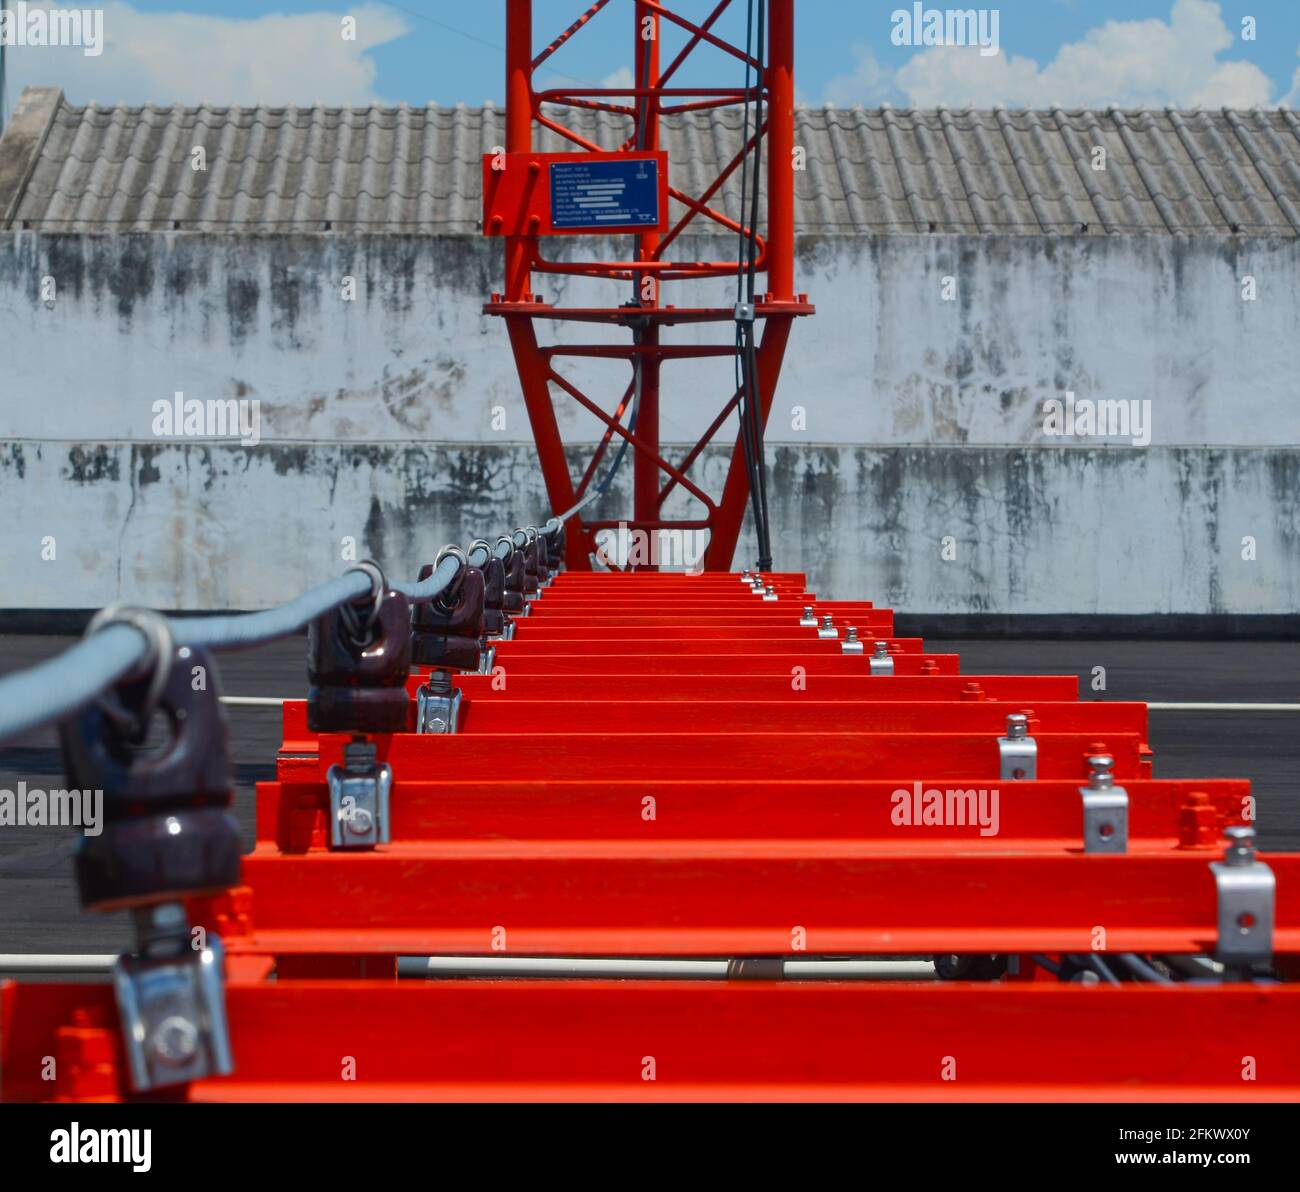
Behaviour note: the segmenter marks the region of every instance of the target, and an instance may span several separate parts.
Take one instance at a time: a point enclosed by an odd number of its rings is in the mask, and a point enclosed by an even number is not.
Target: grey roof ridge
[[[0,140],[0,231],[9,229],[32,177],[57,114],[64,102],[63,90],[57,87],[27,87],[23,91]],[[25,139],[27,143],[25,157],[21,155],[15,162],[10,177],[6,177],[5,164],[15,144],[21,144]]]

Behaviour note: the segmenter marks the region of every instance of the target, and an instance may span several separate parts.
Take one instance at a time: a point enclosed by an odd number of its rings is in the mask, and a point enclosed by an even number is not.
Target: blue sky
[[[893,45],[891,14],[911,0],[797,0],[797,87],[804,102],[866,103],[1038,106],[1049,104],[1235,106],[1300,102],[1300,0],[1004,0],[997,5],[999,53],[989,57],[972,48]],[[245,0],[136,0],[104,4],[105,51],[93,58],[76,49],[17,47],[8,50],[8,106],[23,84],[61,84],[74,102],[363,103],[372,101],[453,104],[502,99],[504,0],[405,0],[400,4],[285,0],[274,5]],[[632,57],[631,0],[615,0],[554,60],[557,72],[592,83],[626,80]],[[550,38],[586,7],[586,0],[535,0],[537,41]],[[702,62],[696,80],[711,83],[736,76],[736,63],[716,57]],[[356,14],[357,39],[345,42],[338,31],[343,14]],[[710,0],[676,0],[679,12],[707,12]],[[1242,18],[1255,19],[1256,39],[1242,39]],[[746,0],[732,0],[739,17]]]

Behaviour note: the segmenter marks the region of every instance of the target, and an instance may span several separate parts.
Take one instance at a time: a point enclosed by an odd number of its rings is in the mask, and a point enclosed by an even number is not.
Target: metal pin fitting
[[[1085,853],[1127,853],[1129,799],[1125,788],[1115,785],[1113,772],[1114,758],[1106,753],[1088,756],[1089,775],[1087,785],[1079,789],[1083,805],[1083,839]]]
[[[870,661],[870,674],[875,675],[894,675],[895,671],[894,659],[890,653],[887,641],[879,640],[874,642],[873,655]]]
[[[856,626],[847,626],[846,631],[846,638],[841,644],[841,653],[846,654],[862,655],[865,651],[864,643],[858,639],[858,631]]]
[[[345,746],[342,766],[331,766],[326,775],[330,801],[330,846],[336,849],[372,848],[376,845],[389,843],[389,808],[393,774],[390,765],[377,763],[377,745],[367,741],[355,741]]]
[[[747,584],[752,584],[752,574],[748,568],[747,568],[742,571],[740,578],[742,583]]]
[[[777,602],[779,598],[773,585],[769,584],[765,586],[763,593],[763,600],[766,602]]]
[[[1276,878],[1271,868],[1256,856],[1254,827],[1232,826],[1224,830],[1228,841],[1222,860],[1209,863],[1216,882],[1217,900],[1218,939],[1215,958],[1228,965],[1246,966],[1270,961],[1273,953],[1276,894]]]
[[[1088,787],[1092,790],[1110,789],[1114,784],[1114,777],[1113,772],[1114,760],[1112,756],[1104,754],[1098,754],[1087,757],[1087,762],[1089,769]]]
[[[804,606],[803,610],[803,614],[799,622],[800,627],[811,627],[816,628],[818,623],[814,611],[813,606]]]
[[[437,669],[431,671],[426,682],[417,691],[416,732],[426,734],[445,734],[457,732],[462,693],[460,689],[453,686],[450,671]]]
[[[1223,864],[1234,867],[1247,867],[1254,863],[1257,857],[1256,846],[1256,830],[1251,826],[1230,826],[1225,829],[1224,833],[1229,842],[1225,848]]]
[[[831,614],[825,614],[822,619],[821,625],[818,631],[818,639],[838,639],[838,632],[834,627]]]
[[[1016,781],[1033,780],[1037,778],[1037,745],[1035,740],[1028,735],[1028,717],[1022,713],[1012,713],[1007,716],[1006,736],[998,739],[1000,762],[1000,776],[1002,780]]]
[[[121,1021],[130,1083],[135,1092],[145,1092],[233,1072],[233,1058],[225,1010],[224,951],[216,932],[207,932],[204,948],[194,949],[188,915],[180,902],[168,902],[135,909],[138,951],[121,955],[113,967],[113,982]]]

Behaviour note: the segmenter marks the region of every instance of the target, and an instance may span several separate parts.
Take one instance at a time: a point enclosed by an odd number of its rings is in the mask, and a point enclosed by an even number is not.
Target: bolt
[[[803,611],[803,617],[806,619],[812,619],[813,617],[814,611],[812,606],[804,606]]]
[[[1088,757],[1087,762],[1089,769],[1088,785],[1089,789],[1096,790],[1108,789],[1113,786],[1114,778],[1113,771],[1114,760],[1112,756],[1104,754],[1096,754]]]
[[[1210,795],[1203,791],[1191,791],[1180,811],[1180,848],[1211,847],[1215,845],[1218,820]]]
[[[1007,738],[1013,740],[1022,740],[1027,738],[1028,730],[1028,719],[1023,713],[1012,713],[1007,716]]]
[[[180,1015],[171,1015],[159,1023],[153,1031],[150,1041],[151,1050],[161,1062],[171,1066],[178,1066],[186,1064],[193,1060],[198,1051],[198,1031],[194,1024]]]
[[[879,640],[874,642],[874,657],[881,659],[885,659],[889,658],[889,653],[888,642]]]
[[[822,629],[829,629],[833,628],[833,622],[831,614],[825,614],[822,619]]]
[[[374,818],[368,809],[354,806],[346,815],[345,819],[348,831],[357,836],[369,835],[373,828]]]
[[[847,635],[846,640],[849,642],[857,642],[858,638],[858,631],[856,626],[848,626],[846,631]]]
[[[1256,833],[1254,827],[1244,826],[1232,826],[1225,829],[1224,834],[1230,842],[1225,849],[1224,864],[1235,867],[1248,867],[1255,861],[1255,843]]]

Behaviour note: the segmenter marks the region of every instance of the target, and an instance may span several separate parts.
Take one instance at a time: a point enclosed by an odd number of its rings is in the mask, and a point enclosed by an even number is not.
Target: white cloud
[[[1300,107],[1300,67],[1293,73],[1291,91],[1282,99],[1281,103],[1290,107]],[[1296,52],[1300,55],[1300,49]]]
[[[1005,54],[983,58],[976,50],[939,46],[919,51],[895,72],[882,67],[870,52],[860,50],[856,72],[831,81],[825,90],[827,103],[878,103],[885,99],[923,108],[940,105],[990,107],[999,104],[1015,107],[1076,106],[1126,106],[1246,107],[1269,104],[1274,85],[1258,66],[1244,61],[1221,61],[1219,55],[1236,43],[1215,0],[1174,0],[1169,22],[1153,19],[1107,22],[1088,32],[1082,40],[1062,46],[1053,60],[1042,67],[1033,59]],[[1300,71],[1296,72],[1296,90],[1300,90]]]
[[[614,71],[603,78],[600,84],[601,88],[610,89],[629,89],[636,86],[633,70],[628,65],[621,65]]]
[[[828,81],[824,89],[824,102],[840,106],[851,106],[855,104],[875,104],[886,101],[892,102],[903,98],[893,82],[893,72],[889,71],[878,62],[869,47],[855,44],[852,51],[857,59],[855,69],[851,74],[835,77]]]
[[[350,11],[356,22],[356,40],[343,40],[343,13],[322,12],[235,19],[178,13],[143,12],[124,2],[104,4],[104,51],[99,57],[87,57],[77,48],[10,47],[7,60],[12,100],[27,85],[61,85],[72,102],[130,103],[294,104],[363,105],[379,99],[374,90],[376,67],[366,52],[410,32],[406,17],[387,8],[365,6]]]

